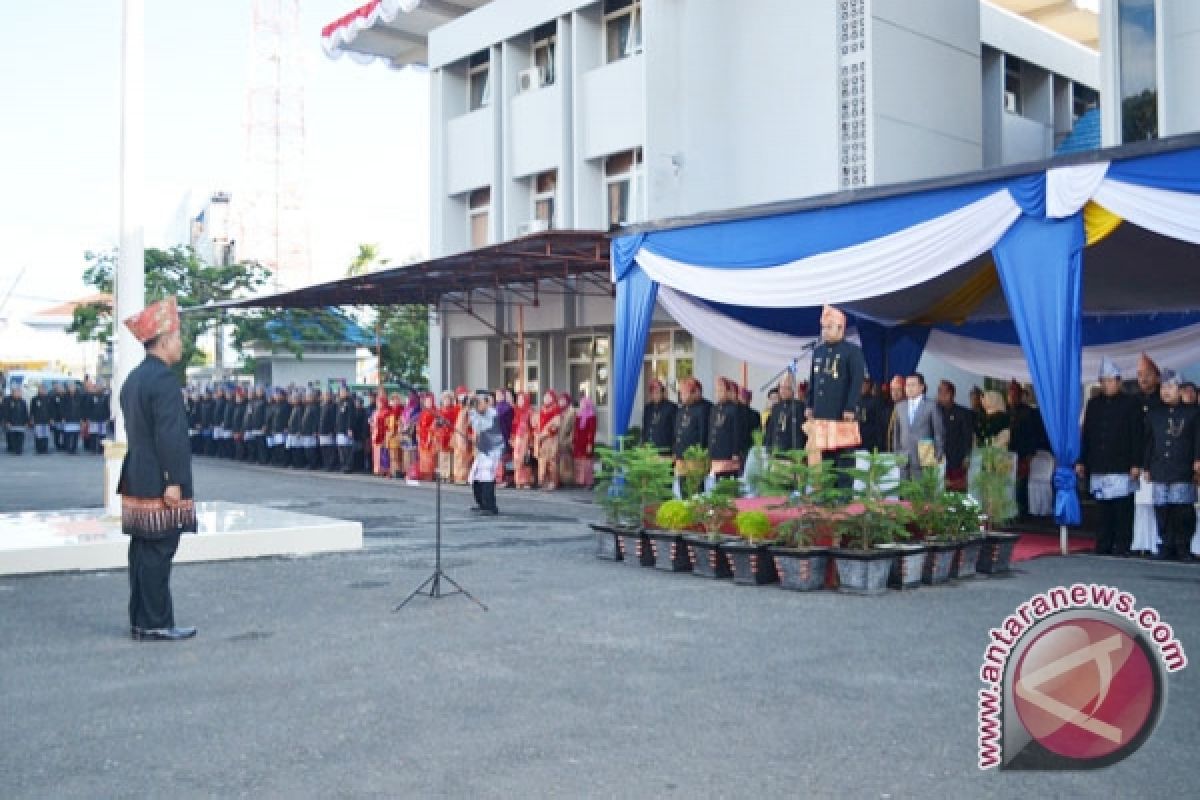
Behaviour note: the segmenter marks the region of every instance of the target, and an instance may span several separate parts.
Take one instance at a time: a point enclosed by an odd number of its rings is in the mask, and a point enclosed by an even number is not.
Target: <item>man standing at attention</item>
[[[127,431],[128,445],[117,490],[122,497],[122,531],[131,537],[128,554],[130,586],[129,615],[133,639],[143,641],[177,641],[195,636],[196,628],[176,628],[169,585],[171,566],[182,533],[197,531],[186,414],[178,380],[169,368],[182,357],[179,317],[174,296],[153,304],[124,323],[145,348],[146,358],[126,378],[119,397]]]
[[[919,372],[906,377],[905,390],[907,399],[905,403],[896,407],[896,443],[895,452],[907,456],[907,461],[900,471],[903,478],[919,479],[925,467],[936,466],[943,456],[945,439],[941,414],[926,397],[926,385],[923,377]]]
[[[1095,553],[1103,555],[1128,556],[1131,547],[1135,510],[1134,497],[1145,447],[1143,435],[1141,408],[1136,398],[1123,392],[1120,370],[1110,359],[1104,358],[1099,375],[1102,393],[1088,400],[1083,423],[1080,456],[1075,468],[1080,478],[1087,478],[1089,492],[1096,500],[1101,514],[1101,525],[1095,539]]]
[[[942,420],[945,439],[946,470],[945,477],[945,486],[948,490],[963,492],[967,491],[967,475],[974,438],[974,416],[971,410],[956,403],[956,386],[948,380],[942,380],[939,385],[937,401]]]

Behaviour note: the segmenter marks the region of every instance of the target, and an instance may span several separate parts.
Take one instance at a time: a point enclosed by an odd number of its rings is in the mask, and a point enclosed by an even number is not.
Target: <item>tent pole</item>
[[[1061,554],[1064,556],[1068,555],[1068,530],[1066,525],[1060,525],[1060,542]]]
[[[523,304],[518,304],[517,309],[517,336],[519,375],[516,385],[516,391],[523,393],[527,390],[525,388],[527,375],[526,370],[525,342],[524,333]]]

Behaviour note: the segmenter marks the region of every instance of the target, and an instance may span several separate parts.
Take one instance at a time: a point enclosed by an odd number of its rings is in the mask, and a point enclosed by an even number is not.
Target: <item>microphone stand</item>
[[[794,357],[791,362],[776,373],[765,383],[760,388],[760,392],[766,391],[788,371],[796,372],[799,359]],[[813,350],[819,345],[821,339],[817,338],[801,347],[801,352],[809,352]]]
[[[392,611],[398,612],[420,593],[434,599],[456,594],[462,594],[485,611],[489,610],[486,606],[455,581],[442,569],[441,554],[442,540],[441,489],[444,477],[441,471],[435,467],[434,475],[435,489],[435,563],[433,573],[428,577],[401,602]],[[440,428],[449,427],[449,423],[439,416],[435,425]],[[454,587],[453,591],[443,592],[441,586],[442,580]],[[450,452],[449,466],[451,473],[453,469],[453,448]],[[467,438],[462,432],[452,429],[452,434]]]

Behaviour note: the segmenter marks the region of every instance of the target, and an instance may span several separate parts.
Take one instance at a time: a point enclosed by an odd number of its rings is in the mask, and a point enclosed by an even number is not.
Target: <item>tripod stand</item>
[[[443,571],[441,564],[441,544],[442,540],[441,525],[441,506],[442,486],[445,476],[436,467],[434,473],[435,491],[435,563],[433,573],[428,577],[401,602],[392,611],[397,612],[403,608],[418,594],[424,594],[433,599],[456,594],[462,594],[485,611],[489,609]],[[443,592],[441,586],[443,581],[454,587],[453,591]],[[450,452],[450,472],[453,472],[453,450]],[[438,427],[449,425],[443,420],[439,420]],[[460,431],[453,431],[455,435],[464,436]]]

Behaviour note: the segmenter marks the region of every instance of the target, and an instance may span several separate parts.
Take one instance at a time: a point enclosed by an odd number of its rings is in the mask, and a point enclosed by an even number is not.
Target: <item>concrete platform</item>
[[[197,502],[199,533],[183,535],[175,563],[249,558],[277,555],[295,556],[362,549],[362,523],[257,506],[223,502]],[[121,533],[119,520],[105,518],[103,509],[0,513],[0,575],[112,569],[126,566],[128,538]]]

